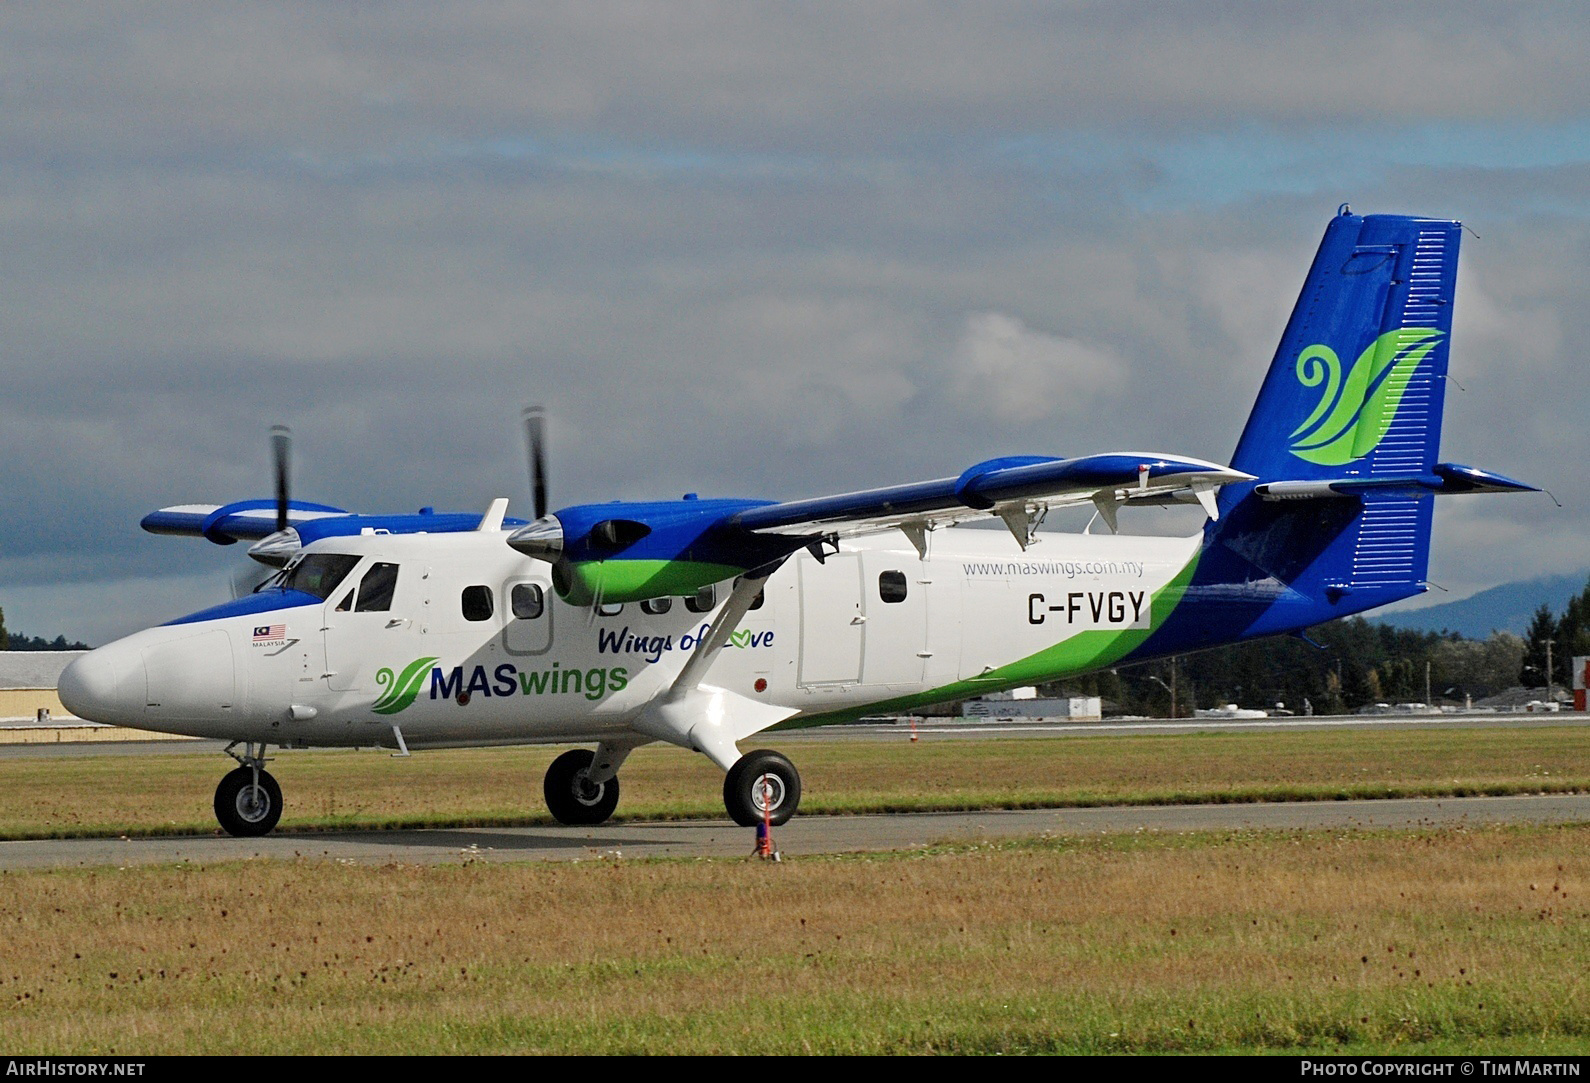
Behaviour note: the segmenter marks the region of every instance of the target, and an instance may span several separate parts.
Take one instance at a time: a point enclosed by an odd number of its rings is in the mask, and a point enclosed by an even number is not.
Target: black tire
[[[219,824],[229,834],[236,837],[258,837],[269,833],[280,819],[283,803],[280,787],[268,772],[260,769],[256,788],[254,771],[247,767],[239,767],[222,778],[215,792],[214,809]]]
[[[569,826],[587,826],[601,824],[610,818],[618,804],[620,792],[619,780],[615,777],[603,783],[592,784],[584,776],[594,761],[594,752],[579,748],[562,754],[549,767],[544,778],[544,796],[548,809],[556,820]]]
[[[742,756],[727,773],[724,784],[724,802],[730,817],[741,826],[754,826],[764,821],[763,795],[771,796],[771,809],[767,819],[775,826],[783,825],[792,817],[798,807],[801,796],[800,776],[792,763],[780,753],[769,750],[756,750]]]

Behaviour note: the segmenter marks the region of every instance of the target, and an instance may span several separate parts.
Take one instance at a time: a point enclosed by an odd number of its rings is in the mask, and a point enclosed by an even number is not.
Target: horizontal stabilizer
[[[1406,496],[1539,491],[1537,487],[1497,474],[1457,464],[1438,463],[1430,475],[1390,476],[1325,480],[1287,480],[1267,482],[1255,486],[1255,493],[1264,500],[1284,500],[1356,497],[1372,493],[1387,496]]]

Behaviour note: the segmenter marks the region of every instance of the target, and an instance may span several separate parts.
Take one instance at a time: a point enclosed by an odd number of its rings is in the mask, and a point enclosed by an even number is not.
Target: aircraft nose
[[[74,715],[85,720],[113,724],[135,721],[143,714],[146,697],[146,679],[141,655],[136,650],[121,650],[112,645],[92,651],[69,664],[59,677],[58,694],[64,706]]]

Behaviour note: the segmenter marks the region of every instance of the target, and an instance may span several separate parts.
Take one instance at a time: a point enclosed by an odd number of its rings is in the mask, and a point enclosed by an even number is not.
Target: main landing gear
[[[801,779],[794,765],[780,753],[769,750],[756,750],[742,756],[726,774],[723,790],[724,802],[730,817],[740,826],[755,826],[764,822],[779,826],[787,822],[797,809],[801,795]]]
[[[619,799],[619,783],[615,773],[629,749],[602,745],[595,753],[582,749],[567,751],[552,762],[544,778],[544,795],[548,809],[556,820],[569,826],[593,826],[607,821],[615,810]],[[766,821],[775,826],[784,825],[796,811],[802,794],[799,772],[785,756],[771,750],[757,750],[740,757],[726,774],[723,791],[725,806],[730,817],[740,826],[755,826]]]
[[[245,742],[245,752],[241,755],[235,752],[236,741],[224,750],[241,765],[223,777],[215,792],[214,809],[219,824],[228,834],[238,837],[255,837],[264,835],[271,831],[280,819],[283,806],[281,790],[275,779],[263,769],[265,743]]]
[[[609,777],[602,781],[594,781],[592,768],[597,756],[589,750],[577,749],[561,754],[548,768],[544,781],[544,795],[549,811],[561,823],[573,826],[588,826],[603,823],[611,816],[617,805],[620,793],[619,782],[614,772],[616,764],[609,768]]]

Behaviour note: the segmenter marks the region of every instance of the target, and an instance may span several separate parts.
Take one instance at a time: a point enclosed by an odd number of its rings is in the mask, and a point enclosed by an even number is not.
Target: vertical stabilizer
[[[1461,225],[1455,222],[1403,216],[1355,216],[1344,210],[1330,222],[1232,460],[1232,466],[1257,477],[1256,483],[1226,486],[1220,494],[1222,518],[1206,527],[1206,544],[1194,586],[1220,599],[1206,636],[1221,622],[1240,636],[1274,634],[1360,611],[1425,591],[1434,493],[1442,489],[1437,467]]]
[[[1266,481],[1430,476],[1438,451],[1460,236],[1460,223],[1403,216],[1356,216],[1344,211],[1330,222],[1231,464]]]

